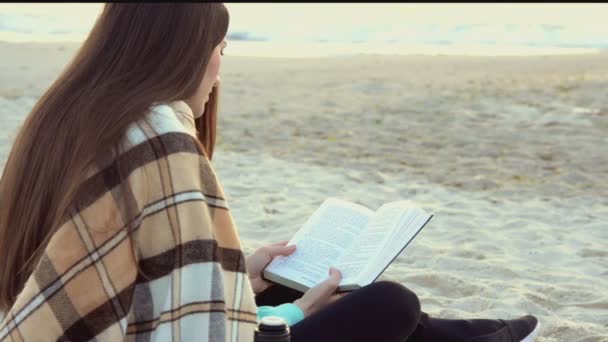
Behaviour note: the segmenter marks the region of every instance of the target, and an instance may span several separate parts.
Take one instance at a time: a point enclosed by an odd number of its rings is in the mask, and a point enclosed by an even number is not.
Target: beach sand
[[[591,55],[539,57],[365,56],[289,59],[223,56],[220,131],[213,163],[224,185],[246,252],[268,243],[289,239],[327,196],[341,197],[375,209],[384,203],[398,199],[411,199],[436,216],[379,279],[397,280],[418,294],[424,312],[443,318],[512,318],[528,313],[536,315],[543,325],[539,341],[608,341],[608,96],[608,53]],[[0,44],[0,166],[4,165],[17,130],[27,113],[76,51],[76,44]]]

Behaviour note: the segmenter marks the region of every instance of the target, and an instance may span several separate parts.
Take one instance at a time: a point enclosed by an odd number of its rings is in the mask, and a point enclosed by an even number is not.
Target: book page
[[[396,226],[402,212],[401,208],[386,208],[380,214],[380,208],[370,220],[368,224],[362,232],[356,243],[339,261],[336,267],[341,270],[343,277],[341,284],[357,283],[366,268],[370,266],[370,261],[374,259],[380,254],[383,247],[391,237],[393,229]]]
[[[380,217],[384,217],[392,221],[391,232],[380,248],[380,252],[369,264],[364,272],[363,280],[361,284],[366,285],[375,279],[398,255],[433,216],[408,201],[400,201],[387,204],[377,211],[376,215]]]
[[[401,219],[399,220],[397,228],[383,252],[382,255],[385,255],[384,259],[391,258],[396,253],[400,251],[404,244],[412,240],[421,227],[428,221],[430,215],[419,209],[411,208],[404,212],[403,213]]]
[[[362,206],[330,197],[313,214],[288,243],[297,245],[296,251],[292,255],[276,257],[267,267],[267,271],[310,287],[314,286],[328,277],[329,266],[334,266],[341,256],[351,247],[360,231],[365,227],[374,212]]]

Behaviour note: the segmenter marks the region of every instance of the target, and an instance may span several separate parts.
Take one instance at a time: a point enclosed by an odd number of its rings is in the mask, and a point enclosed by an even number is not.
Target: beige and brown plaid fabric
[[[128,130],[120,155],[90,174],[79,193],[73,213],[52,237],[39,263],[12,307],[0,325],[0,341],[252,341],[256,318],[254,295],[247,275],[240,241],[217,176],[197,141],[192,112],[183,101],[166,104],[155,104],[145,119],[132,125]],[[141,268],[143,275],[137,273],[137,265]]]

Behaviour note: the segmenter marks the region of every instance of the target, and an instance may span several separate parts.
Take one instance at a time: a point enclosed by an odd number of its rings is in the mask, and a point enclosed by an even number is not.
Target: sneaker
[[[500,320],[507,326],[511,336],[513,342],[534,342],[540,331],[540,324],[537,319],[537,318],[531,315],[527,315],[516,319],[508,320]]]
[[[535,316],[527,315],[519,318],[508,320],[499,319],[495,322],[502,325],[498,330],[490,334],[485,335],[472,338],[471,341],[476,342],[534,342],[540,331],[540,324]]]

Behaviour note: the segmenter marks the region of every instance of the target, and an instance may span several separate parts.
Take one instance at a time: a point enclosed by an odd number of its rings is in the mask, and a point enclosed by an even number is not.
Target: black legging
[[[359,289],[337,300],[323,309],[299,322],[291,327],[291,341],[296,342],[305,342],[309,341],[322,342],[328,341],[368,342],[372,341],[393,342],[422,342],[426,341],[441,342],[472,341],[472,337],[490,334],[500,329],[502,324],[497,320],[482,319],[470,320],[456,320],[431,318],[420,309],[420,304],[417,295],[399,283],[387,281],[379,281]],[[256,302],[258,306],[268,305],[275,306],[285,303],[292,302],[301,297],[304,293],[279,285],[274,285],[256,296]]]

